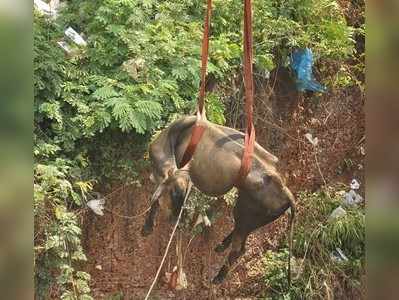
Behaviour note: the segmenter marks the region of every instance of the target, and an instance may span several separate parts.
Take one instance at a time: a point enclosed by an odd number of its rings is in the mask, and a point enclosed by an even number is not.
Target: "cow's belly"
[[[239,172],[240,164],[240,158],[231,151],[225,151],[224,149],[216,147],[210,147],[205,143],[199,143],[198,147],[190,163],[190,177],[196,187],[202,192],[211,196],[219,196],[225,194],[233,187]]]
[[[220,180],[217,180],[216,175],[214,179],[213,177],[215,176],[210,176],[213,178],[207,178],[202,175],[204,174],[197,174],[194,172],[190,172],[190,177],[192,181],[196,188],[197,188],[203,193],[209,196],[219,196],[223,195],[229,191],[233,186],[233,182],[229,182]]]
[[[198,144],[189,166],[190,172],[190,177],[195,186],[202,192],[211,196],[219,196],[225,194],[233,187],[238,175],[241,164],[241,160],[243,147],[218,129],[213,127],[207,127],[201,139]],[[191,130],[188,130],[181,134],[180,141],[176,148],[176,160],[180,161],[187,147],[191,137]]]

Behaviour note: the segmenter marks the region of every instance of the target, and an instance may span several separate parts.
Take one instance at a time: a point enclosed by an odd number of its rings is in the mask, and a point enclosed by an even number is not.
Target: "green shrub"
[[[264,260],[265,266],[266,299],[331,299],[340,298],[344,295],[359,295],[361,291],[361,278],[364,274],[365,252],[365,217],[363,209],[355,207],[351,208],[345,207],[347,214],[335,220],[329,220],[328,218],[332,211],[342,203],[341,196],[330,189],[328,195],[334,195],[331,199],[325,192],[307,193],[300,193],[297,204],[301,205],[301,212],[296,220],[294,237],[293,258],[291,262],[293,266],[293,276],[292,286],[288,288],[287,279],[287,271],[288,250],[284,247],[277,252],[269,251],[265,254]],[[338,247],[348,259],[335,258]]]

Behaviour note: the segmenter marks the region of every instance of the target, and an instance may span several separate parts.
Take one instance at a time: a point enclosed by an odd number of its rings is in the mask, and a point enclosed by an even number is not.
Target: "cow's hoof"
[[[214,250],[216,253],[221,253],[225,251],[226,249],[226,248],[222,243],[218,245]]]
[[[217,285],[221,284],[224,280],[224,276],[219,273],[216,277],[213,278],[212,283],[213,284]]]
[[[141,231],[141,235],[145,237],[146,236],[147,236],[152,233],[153,230],[151,226],[144,225]]]

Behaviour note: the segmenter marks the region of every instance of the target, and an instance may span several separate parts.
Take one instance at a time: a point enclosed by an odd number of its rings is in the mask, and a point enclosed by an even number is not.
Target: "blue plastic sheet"
[[[296,76],[296,83],[298,91],[303,91],[308,90],[318,92],[325,92],[326,88],[315,80],[312,72],[313,62],[313,55],[311,49],[306,48],[302,49],[294,50],[291,56],[291,66]]]

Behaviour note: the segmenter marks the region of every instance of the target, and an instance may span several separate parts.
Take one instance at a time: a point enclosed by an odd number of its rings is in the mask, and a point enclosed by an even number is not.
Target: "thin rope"
[[[172,241],[176,231],[182,215],[183,209],[184,211],[184,206],[189,195],[191,191],[192,185],[190,181],[187,191],[184,201],[177,220],[172,232],[164,254],[162,260],[158,269],[155,277],[149,289],[145,298],[145,300],[148,300],[151,293],[157,281],[162,268],[169,250]]]
[[[152,205],[150,203],[150,206],[144,211],[143,212],[133,216],[122,215],[115,212],[105,207],[104,206],[104,210],[105,210],[118,217],[126,219],[134,219],[140,217],[144,215],[149,211],[150,211]]]
[[[142,212],[136,215],[132,216],[123,215],[115,212],[108,208],[104,207],[104,210],[118,217],[126,219],[135,219],[144,215],[151,209],[153,203],[149,203],[151,204]],[[112,195],[119,191],[123,190],[126,186],[127,185],[123,185],[114,190],[110,193],[103,197],[103,199],[108,199]]]

